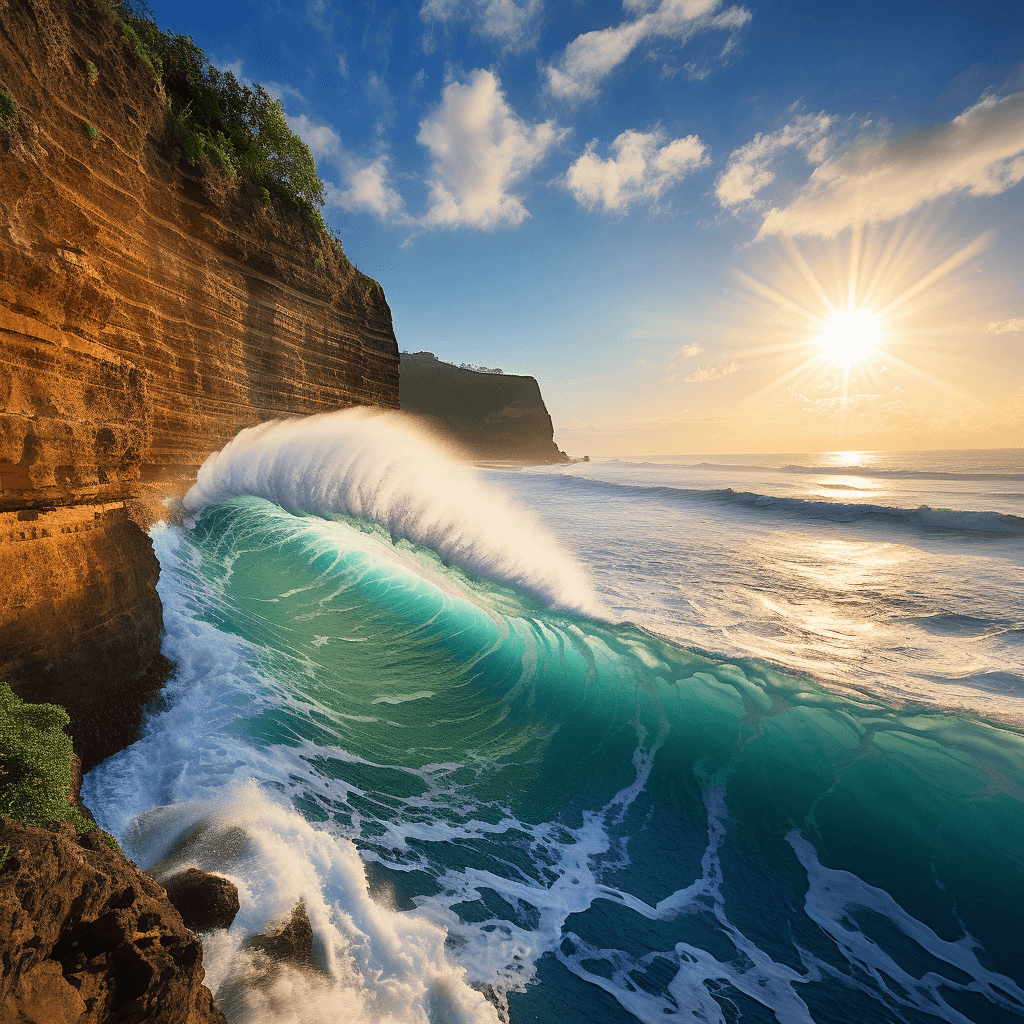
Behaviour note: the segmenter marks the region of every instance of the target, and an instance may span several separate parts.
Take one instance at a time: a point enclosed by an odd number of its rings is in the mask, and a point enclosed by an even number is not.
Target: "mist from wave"
[[[210,456],[201,468],[196,483],[185,497],[185,506],[191,513],[241,494],[262,497],[288,509],[325,514],[342,512],[383,526],[391,536],[411,540],[484,577],[509,581],[544,603],[600,616],[602,609],[582,570],[529,512],[510,501],[505,491],[492,487],[475,471],[450,459],[445,449],[402,415],[359,407],[307,418],[268,422],[240,432],[224,449]]]

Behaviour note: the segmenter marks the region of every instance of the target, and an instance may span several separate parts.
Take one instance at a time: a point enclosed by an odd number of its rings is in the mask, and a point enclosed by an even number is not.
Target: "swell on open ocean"
[[[618,460],[499,473],[455,465],[397,415],[355,410],[252,428],[208,461],[188,498],[185,527],[156,526],[168,655],[179,665],[137,743],[88,773],[84,799],[143,868],[161,862],[221,872],[237,884],[242,908],[231,929],[205,936],[207,982],[232,1020],[288,1022],[841,1021],[1021,1021],[1024,1004],[1024,460],[1020,451],[895,453]],[[318,971],[267,968],[243,942],[302,900],[313,924]]]

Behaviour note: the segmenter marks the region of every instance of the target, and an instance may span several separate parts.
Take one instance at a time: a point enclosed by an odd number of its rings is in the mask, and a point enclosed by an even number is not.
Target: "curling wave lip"
[[[267,499],[287,509],[326,514],[341,512],[381,525],[393,536],[430,548],[445,559],[486,578],[511,583],[545,605],[600,618],[608,616],[582,569],[532,515],[516,505],[499,489],[488,484],[475,469],[452,461],[444,449],[399,414],[355,408],[306,418],[269,422],[243,431],[205,462],[183,503],[190,512],[245,494]]]

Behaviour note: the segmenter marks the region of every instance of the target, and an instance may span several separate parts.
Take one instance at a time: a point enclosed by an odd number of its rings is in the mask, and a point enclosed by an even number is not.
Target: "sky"
[[[612,455],[998,447],[1024,448],[1024,10],[1020,2],[730,2],[726,0],[175,0],[150,0],[160,27],[192,36],[216,65],[267,87],[310,148],[326,186],[324,214],[355,264],[385,287],[400,349],[538,377],[561,447],[571,454]]]

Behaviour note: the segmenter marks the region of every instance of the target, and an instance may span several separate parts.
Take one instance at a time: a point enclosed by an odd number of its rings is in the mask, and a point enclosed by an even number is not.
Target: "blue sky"
[[[191,35],[217,65],[268,86],[314,154],[329,191],[324,216],[340,232],[350,258],[385,287],[401,349],[538,376],[562,447],[577,455],[1024,445],[1024,8],[1018,3],[730,3],[726,0],[414,0],[403,2],[158,0],[152,5],[161,27]],[[839,350],[825,343],[856,309],[873,342]]]

